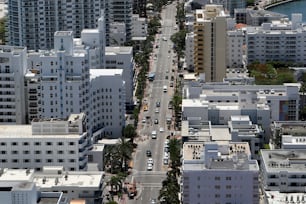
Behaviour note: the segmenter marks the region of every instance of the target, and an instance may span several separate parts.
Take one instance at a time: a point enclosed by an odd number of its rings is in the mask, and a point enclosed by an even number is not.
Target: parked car
[[[149,150],[147,150],[146,153],[147,157],[151,157],[152,155],[151,151]]]

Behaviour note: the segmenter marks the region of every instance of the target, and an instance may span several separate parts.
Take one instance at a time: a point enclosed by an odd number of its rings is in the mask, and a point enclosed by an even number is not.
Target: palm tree
[[[131,142],[126,140],[126,138],[125,137],[121,137],[119,142],[117,146],[117,150],[120,160],[119,159],[121,166],[121,172],[126,170],[127,168],[127,162],[132,159],[133,146]]]
[[[120,176],[116,175],[117,176],[112,176],[110,180],[106,183],[111,187],[111,192],[115,194],[118,192],[121,192],[122,188],[122,178]]]
[[[130,138],[133,144],[134,139],[137,135],[137,133],[135,127],[132,125],[130,124],[126,126],[123,131],[123,136],[126,138]]]

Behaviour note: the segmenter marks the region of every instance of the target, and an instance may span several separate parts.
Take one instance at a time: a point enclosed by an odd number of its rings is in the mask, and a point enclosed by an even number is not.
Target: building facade
[[[106,47],[105,49],[106,51],[105,56],[106,60],[105,61],[105,69],[122,69],[123,71],[123,78],[125,82],[125,86],[126,88],[125,92],[126,100],[126,106],[128,107],[133,106],[134,102],[133,101],[133,90],[134,86],[133,85],[134,65],[133,52],[133,48],[131,47]]]
[[[89,71],[88,52],[85,50],[80,50],[74,49],[73,38],[73,33],[70,31],[57,31],[55,34],[54,50],[29,53],[28,64],[29,70],[33,70],[32,73],[36,72],[40,80],[40,90],[39,88],[40,99],[39,103],[40,109],[39,113],[37,114],[37,118],[67,118],[70,114],[84,112],[89,116]]]
[[[205,74],[205,81],[209,82],[214,81],[222,81],[225,76],[226,72],[226,27],[227,29],[226,20],[227,16],[224,11],[222,5],[206,5],[204,10],[196,10],[195,14],[194,31],[194,54],[195,72],[198,74]]]
[[[246,143],[231,143],[220,145],[213,142],[208,142],[204,143],[184,143],[183,150],[182,181],[182,200],[184,204],[201,203],[205,200],[205,203],[251,203],[255,204],[259,203],[259,182],[258,178],[259,174],[259,167],[257,161],[248,159],[250,155],[248,144]]]
[[[97,19],[100,17],[103,1],[97,0],[78,0],[64,1],[42,0],[35,1],[25,0],[8,0],[8,44],[16,46],[24,46],[28,48],[28,50],[51,49],[53,48],[54,33],[59,30],[64,31],[73,31],[74,37],[79,37],[83,28],[97,28]]]
[[[96,139],[101,139],[102,137],[113,138],[118,138],[122,135],[122,131],[125,125],[125,83],[123,79],[123,69],[90,69],[90,82],[91,108],[91,114],[93,125],[93,131],[95,136],[97,133]],[[97,134],[100,132],[100,135]]]
[[[26,62],[27,54],[27,49],[23,47],[4,46],[0,46],[0,78],[1,82],[0,89],[0,102],[1,100],[0,108],[0,123],[4,123],[23,124],[26,122],[26,106],[25,85],[24,76],[26,72],[27,66]]]
[[[33,168],[37,170],[41,170],[43,166],[63,166],[65,170],[74,171],[87,169],[87,152],[91,143],[86,126],[86,118],[85,114],[72,114],[67,120],[53,119],[39,119],[33,120],[31,125],[6,126],[2,126],[2,130],[0,135],[1,139],[0,147],[1,151],[0,160],[0,168]]]
[[[247,63],[257,62],[264,63],[270,61],[289,62],[304,66],[306,65],[306,56],[305,52],[306,46],[306,35],[305,28],[302,22],[302,14],[292,14],[292,22],[287,19],[283,19],[279,21],[274,21],[271,23],[265,23],[260,27],[247,27],[246,37],[247,53]]]

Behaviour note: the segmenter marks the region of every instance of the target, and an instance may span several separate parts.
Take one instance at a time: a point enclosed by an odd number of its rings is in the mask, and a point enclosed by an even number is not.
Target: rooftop
[[[114,76],[118,75],[122,76],[123,70],[121,69],[90,69],[90,78],[91,80],[97,78],[97,77],[106,76]]]
[[[123,54],[132,54],[133,47],[130,47],[126,46],[124,47],[105,47],[105,53],[106,55],[110,53]]]
[[[194,143],[196,142],[188,142],[183,144],[183,169],[191,171],[196,170],[214,169],[219,170],[258,170],[258,163],[254,160],[249,160],[250,152],[248,143],[229,142],[225,143],[225,142],[220,143],[216,142],[218,145],[218,149],[211,149],[205,150],[207,143],[203,142]],[[205,152],[207,151],[209,161],[205,161]],[[213,152],[216,156],[211,156]]]
[[[279,149],[275,150],[261,150],[261,155],[265,168],[268,172],[275,171],[285,171],[292,172],[301,171],[305,172],[306,170],[306,150],[304,149],[300,149],[296,150],[294,149],[288,150],[282,149]]]

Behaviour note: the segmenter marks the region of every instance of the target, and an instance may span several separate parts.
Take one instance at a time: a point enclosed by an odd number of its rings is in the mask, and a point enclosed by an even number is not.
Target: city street
[[[166,173],[168,166],[163,164],[164,152],[164,143],[166,138],[173,129],[172,125],[168,130],[167,120],[167,116],[172,116],[172,109],[168,109],[168,104],[172,97],[175,85],[172,87],[169,85],[175,83],[176,76],[173,71],[177,69],[176,68],[173,63],[176,58],[172,48],[173,44],[170,39],[171,35],[175,32],[176,3],[172,3],[164,8],[161,14],[162,19],[161,22],[161,33],[157,35],[151,59],[150,72],[155,72],[155,77],[154,81],[148,82],[148,85],[146,89],[143,103],[148,104],[148,111],[141,110],[139,119],[138,130],[139,137],[137,149],[133,159],[133,168],[132,175],[128,178],[132,182],[136,182],[138,191],[137,196],[132,200],[124,201],[124,203],[138,204],[149,203],[151,199],[157,199],[158,197],[162,182],[166,177]],[[152,170],[147,170],[147,159],[149,158],[146,153],[148,149],[151,151],[153,160],[153,166]],[[152,131],[156,131],[156,139],[151,138]],[[165,92],[163,86],[167,86],[167,90]],[[156,104],[158,101],[160,105]]]

